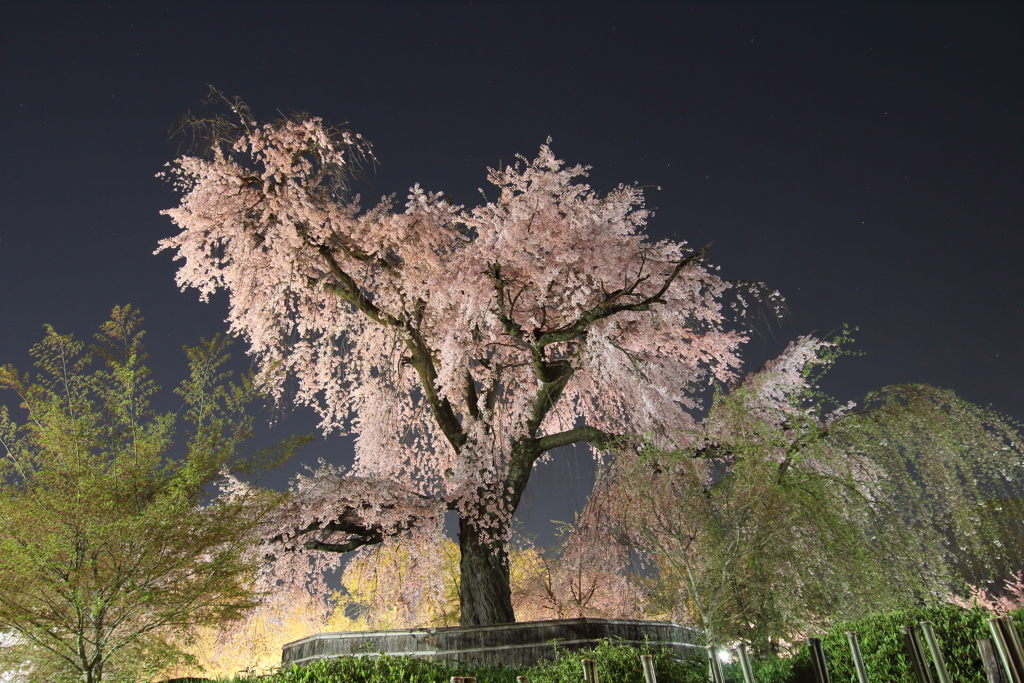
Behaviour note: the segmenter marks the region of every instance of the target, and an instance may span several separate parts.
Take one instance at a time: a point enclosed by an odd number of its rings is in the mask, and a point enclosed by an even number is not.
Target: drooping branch
[[[364,521],[357,507],[348,506],[340,516],[326,522],[316,520],[300,528],[294,528],[271,537],[266,542],[271,545],[283,545],[288,552],[296,549],[294,541],[310,534],[345,534],[349,537],[340,542],[332,542],[319,539],[308,540],[302,543],[303,549],[339,553],[351,552],[363,546],[382,543],[386,537],[393,536],[414,528],[420,521],[415,515],[391,528],[385,529],[376,524],[369,524]]]
[[[478,402],[478,393],[476,389],[476,385],[475,380],[471,372],[467,369],[465,373],[465,378],[466,400],[468,414],[474,419],[480,419],[480,412]]]
[[[524,334],[523,328],[514,320],[513,311],[506,307],[506,299],[505,282],[501,274],[501,265],[495,262],[489,269],[488,274],[494,283],[497,297],[497,307],[496,316],[501,323],[506,334],[517,339],[522,339]],[[510,300],[509,306],[514,308],[514,302]]]
[[[327,552],[332,552],[341,554],[354,551],[363,546],[381,543],[383,539],[382,535],[380,538],[356,537],[349,540],[344,543],[328,543],[315,540],[305,542],[302,547],[307,550],[311,550]]]
[[[379,527],[366,525],[361,522],[354,508],[349,507],[338,517],[325,523],[319,520],[310,523],[304,527],[295,529],[275,535],[266,541],[270,544],[288,544],[289,539],[299,538],[312,533],[344,533],[351,536],[343,545],[352,545],[351,551],[363,545],[375,544],[383,541],[384,535]],[[318,545],[317,549],[323,549],[319,545],[329,546],[338,544],[323,543],[319,541],[310,541],[303,544],[309,549],[311,544]],[[348,550],[334,550],[334,552],[348,552]]]
[[[446,438],[457,453],[464,445],[467,438],[448,399],[440,399],[436,385],[437,372],[433,362],[433,356],[422,335],[411,322],[403,322],[394,316],[383,311],[365,296],[353,278],[341,268],[328,246],[319,245],[315,247],[325,261],[331,274],[342,282],[341,286],[326,284],[324,289],[351,303],[361,312],[373,321],[383,325],[399,329],[410,352],[410,363],[417,371],[426,401]],[[367,256],[363,259],[369,261],[371,257]]]
[[[400,269],[384,258],[380,257],[376,257],[357,247],[351,246],[336,242],[336,246],[345,253],[346,256],[354,260],[375,265],[384,271],[396,276],[400,276]]]

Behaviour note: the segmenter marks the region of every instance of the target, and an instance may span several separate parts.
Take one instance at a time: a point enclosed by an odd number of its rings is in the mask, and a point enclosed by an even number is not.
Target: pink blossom
[[[518,474],[554,448],[584,441],[600,452],[619,435],[646,434],[671,448],[687,444],[700,391],[711,382],[733,382],[740,363],[737,352],[746,337],[729,327],[721,302],[728,285],[681,242],[651,240],[643,230],[650,216],[639,188],[621,185],[603,197],[581,181],[585,167],[566,167],[545,144],[536,159],[488,173],[499,194],[493,201],[470,209],[450,204],[443,194],[413,186],[402,209],[389,197],[367,211],[330,193],[327,178],[344,164],[353,137],[333,133],[310,117],[257,128],[211,158],[180,157],[168,172],[184,194],[178,207],[165,211],[181,231],[159,244],[182,262],[176,283],[197,289],[204,301],[218,289],[228,291],[230,330],[246,339],[272,396],[315,407],[324,431],[350,430],[356,434],[355,467],[346,473],[328,466],[297,481],[293,499],[277,519],[282,543],[318,524],[322,541],[331,537],[322,527],[349,514],[349,527],[387,535],[425,528],[439,533],[443,510],[454,509],[480,529],[482,541],[502,548],[526,479]],[[782,400],[792,371],[786,366],[765,392],[765,400]]]

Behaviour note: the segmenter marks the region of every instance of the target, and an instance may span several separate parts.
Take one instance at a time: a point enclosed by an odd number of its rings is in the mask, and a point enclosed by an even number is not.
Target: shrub
[[[531,683],[561,683],[583,680],[581,659],[596,660],[601,683],[643,683],[640,654],[652,654],[659,683],[707,683],[707,661],[702,655],[680,662],[671,652],[654,650],[647,646],[634,647],[607,639],[594,648],[575,651],[557,649],[555,658],[526,669],[471,667],[406,657],[337,658],[289,669],[261,679],[262,683],[447,683],[451,676],[476,676],[478,683],[514,683],[518,675],[527,675]],[[904,648],[902,627],[928,621],[933,624],[951,679],[959,683],[987,683],[975,640],[990,636],[985,622],[991,613],[981,608],[964,609],[953,604],[936,607],[910,608],[837,623],[822,637],[831,679],[836,683],[857,681],[846,633],[851,631],[857,634],[870,679],[877,682],[913,680],[909,659]],[[757,683],[814,683],[807,648],[801,648],[792,658],[752,659]],[[730,683],[741,683],[743,679],[738,665],[725,666],[726,680]],[[1011,614],[1018,623],[1024,623],[1023,608]]]
[[[516,677],[522,673],[513,669],[464,667],[407,656],[398,657],[380,656],[376,657],[342,657],[318,661],[304,666],[295,666],[261,679],[261,683],[448,683],[451,676],[476,676],[478,683],[515,683]]]
[[[932,623],[951,679],[960,683],[985,683],[986,679],[976,643],[977,638],[990,636],[985,621],[991,615],[984,609],[966,609],[953,605],[912,608],[873,615],[857,620],[838,622],[821,638],[831,679],[837,683],[857,680],[846,633],[851,631],[857,634],[869,677],[873,681],[903,681],[914,680],[909,658],[905,650],[902,627],[928,621]],[[813,681],[808,650],[803,648],[790,659],[772,659],[752,662],[758,683],[808,683]],[[726,675],[729,680],[741,681],[742,677],[737,668]]]
[[[557,648],[555,660],[543,660],[525,672],[531,683],[562,683],[566,681],[579,681],[583,679],[581,659],[595,660],[599,674],[599,680],[603,683],[643,683],[644,679],[640,656],[644,654],[651,654],[659,683],[706,683],[707,664],[703,656],[680,662],[671,651],[653,649],[645,644],[636,648],[613,640],[603,640],[594,648],[573,651]]]
[[[477,667],[429,661],[413,657],[343,657],[319,661],[305,666],[294,666],[260,679],[261,683],[447,683],[452,676],[475,676],[478,683],[515,683],[517,676],[526,675],[532,683],[559,683],[583,680],[581,659],[592,659],[596,661],[602,683],[644,683],[640,654],[652,654],[659,683],[705,683],[707,667],[703,657],[679,663],[670,652],[653,650],[646,646],[634,647],[607,639],[594,648],[575,651],[557,649],[555,660],[545,660],[527,669]]]

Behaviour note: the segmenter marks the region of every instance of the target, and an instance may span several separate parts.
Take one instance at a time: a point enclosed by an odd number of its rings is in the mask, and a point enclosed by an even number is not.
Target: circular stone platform
[[[704,649],[694,644],[697,636],[696,629],[672,623],[631,620],[580,618],[472,627],[456,627],[316,634],[285,645],[282,652],[282,666],[307,664],[320,659],[344,656],[411,655],[435,660],[456,661],[475,665],[525,667],[554,655],[554,643],[571,650],[595,646],[600,639],[613,638],[632,645],[647,643],[653,648],[667,648],[676,652],[681,658],[703,653]]]

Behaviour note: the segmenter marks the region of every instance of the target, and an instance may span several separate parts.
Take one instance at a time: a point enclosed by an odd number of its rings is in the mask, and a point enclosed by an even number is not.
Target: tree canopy
[[[882,539],[880,531],[923,520],[920,533],[884,544],[892,567],[916,568],[915,590],[931,593],[950,576],[951,556],[968,554],[975,569],[983,569],[997,517],[979,512],[1005,497],[1021,445],[1006,421],[935,388],[917,385],[886,388],[867,397],[861,406],[835,406],[816,394],[810,376],[833,361],[836,346],[805,336],[759,372],[739,375],[744,313],[752,299],[778,303],[762,286],[724,281],[706,261],[706,250],[646,235],[649,216],[640,188],[622,185],[603,196],[581,181],[588,169],[564,165],[545,144],[536,158],[488,171],[498,195],[472,208],[457,206],[443,193],[412,187],[403,208],[390,196],[366,211],[350,193],[355,161],[373,156],[362,137],[302,113],[262,125],[236,100],[237,122],[219,118],[190,122],[207,136],[205,154],[179,157],[167,172],[183,195],[178,207],[165,211],[181,231],[159,243],[182,261],[176,281],[206,298],[221,289],[228,293],[230,330],[246,339],[274,396],[316,407],[323,429],[355,432],[355,466],[349,471],[329,463],[297,482],[291,498],[266,525],[282,577],[295,581],[309,565],[303,551],[349,552],[411,534],[440,537],[445,512],[459,513],[461,624],[472,625],[514,620],[508,561],[509,527],[535,464],[571,444],[588,444],[595,453],[615,451],[620,473],[643,442],[649,452],[685,454],[666,476],[741,500],[730,509],[762,514],[776,506],[790,524],[785,540],[762,538],[762,547],[787,548],[817,528],[816,542],[853,551]],[[424,583],[441,572],[425,570],[404,582],[408,591],[425,595],[441,589]],[[614,514],[616,496],[600,489],[595,509]],[[713,386],[723,387],[706,417],[699,398]],[[723,517],[715,493],[706,507],[708,524]],[[681,491],[669,485],[665,505]],[[420,538],[407,547],[431,547]]]
[[[1003,506],[1020,495],[1019,484],[1024,473],[1024,446],[1016,425],[993,411],[968,403],[951,392],[926,385],[891,386],[870,394],[859,404],[838,405],[816,389],[821,374],[843,353],[846,333],[830,344],[807,337],[791,344],[784,354],[728,391],[720,390],[692,446],[677,451],[622,449],[603,477],[584,517],[584,525],[616,530],[619,542],[628,542],[653,561],[659,571],[658,606],[678,618],[701,624],[711,639],[746,639],[763,650],[777,647],[778,640],[832,618],[855,618],[877,609],[945,601],[953,592],[965,593],[966,581],[1002,579],[1008,562],[1019,561],[1019,518],[1009,530]]]
[[[207,486],[223,480],[228,469],[286,457],[304,440],[295,438],[274,448],[262,458],[241,458],[241,445],[251,434],[251,419],[245,408],[258,394],[250,378],[234,379],[224,369],[227,342],[222,336],[189,349],[190,374],[175,391],[182,401],[181,415],[154,412],[150,402],[157,390],[144,363],[141,320],[134,308],[116,307],[90,347],[47,326],[45,338],[32,348],[37,374],[22,374],[10,365],[0,368],[0,388],[16,396],[25,420],[16,422],[7,406],[0,407],[0,631],[16,638],[5,649],[15,662],[30,661],[30,677],[42,681],[72,680],[92,682],[114,675],[128,677],[178,654],[171,638],[193,624],[227,621],[253,605],[256,560],[251,532],[276,501],[276,497],[248,489],[216,496]],[[189,430],[182,455],[171,451],[177,427]]]
[[[602,451],[622,435],[647,434],[667,448],[688,446],[698,394],[712,382],[733,381],[744,336],[732,326],[728,300],[741,312],[745,300],[704,262],[705,250],[692,251],[681,242],[651,240],[643,229],[649,217],[640,188],[622,185],[603,196],[578,180],[587,169],[565,166],[545,144],[536,158],[488,172],[497,197],[471,209],[453,205],[444,193],[412,187],[403,208],[391,196],[365,211],[345,193],[353,160],[370,152],[361,137],[302,114],[259,126],[246,108],[234,103],[241,121],[205,120],[209,154],[177,158],[169,173],[183,194],[180,205],[165,212],[181,230],[159,244],[182,260],[177,284],[198,289],[204,300],[220,288],[228,293],[230,330],[246,339],[275,395],[316,407],[325,430],[350,429],[356,433],[356,464],[350,472],[327,466],[298,484],[293,502],[280,515],[278,540],[289,548],[346,552],[409,530],[438,533],[445,511],[458,511],[460,522],[462,623],[469,624],[513,621],[506,548],[510,522],[536,462],[560,447],[582,442]]]

